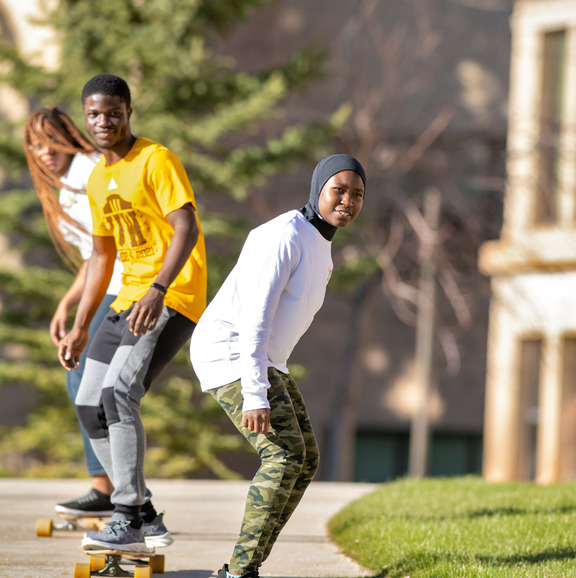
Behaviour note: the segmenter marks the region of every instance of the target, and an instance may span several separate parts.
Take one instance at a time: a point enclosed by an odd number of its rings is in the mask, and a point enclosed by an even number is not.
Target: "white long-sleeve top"
[[[71,190],[64,187],[60,189],[59,202],[64,212],[83,227],[77,227],[61,219],[59,226],[64,235],[65,240],[78,248],[84,261],[91,257],[93,247],[92,234],[92,219],[89,202],[86,192],[88,178],[101,156],[95,153],[90,155],[76,153],[68,170],[60,179],[63,184],[76,190]],[[116,295],[122,287],[122,279],[123,265],[118,257],[115,261],[112,277],[106,292],[107,294]]]
[[[267,397],[269,366],[288,374],[287,364],[290,354],[311,323],[324,300],[327,285],[332,272],[331,244],[296,209],[283,214],[251,231],[247,238],[236,265],[198,322],[191,340],[191,361],[204,392],[241,379],[244,411],[270,407]]]

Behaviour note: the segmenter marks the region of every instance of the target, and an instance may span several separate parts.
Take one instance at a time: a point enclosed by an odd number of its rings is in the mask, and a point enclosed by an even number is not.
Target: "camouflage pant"
[[[253,480],[248,493],[242,526],[229,567],[230,573],[241,574],[249,570],[256,570],[267,558],[280,532],[294,511],[318,469],[319,451],[304,401],[295,381],[289,376],[270,367],[268,374],[270,385],[267,396],[271,407],[271,430],[269,434],[255,433],[242,426],[242,398],[240,381],[209,391],[226,412],[240,432],[254,448],[261,458],[261,465]]]

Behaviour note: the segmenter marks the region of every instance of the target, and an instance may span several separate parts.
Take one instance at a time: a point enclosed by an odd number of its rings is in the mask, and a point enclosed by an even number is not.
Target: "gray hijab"
[[[329,224],[321,217],[318,205],[319,196],[323,187],[332,176],[342,171],[350,170],[356,172],[362,179],[365,187],[366,185],[366,178],[364,170],[359,161],[353,157],[345,154],[334,154],[323,159],[319,162],[314,171],[312,177],[309,202],[299,210],[313,226],[321,233],[323,237],[330,241],[332,240],[338,228]]]

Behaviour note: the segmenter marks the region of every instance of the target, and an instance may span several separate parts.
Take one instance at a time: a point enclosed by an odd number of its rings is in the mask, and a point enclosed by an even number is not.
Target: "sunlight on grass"
[[[493,577],[563,577],[576,575],[576,483],[547,486],[517,483],[491,484],[474,477],[417,480],[408,479],[386,484],[374,492],[356,501],[335,516],[328,525],[333,540],[351,557],[380,576],[405,578],[432,577],[460,578]]]

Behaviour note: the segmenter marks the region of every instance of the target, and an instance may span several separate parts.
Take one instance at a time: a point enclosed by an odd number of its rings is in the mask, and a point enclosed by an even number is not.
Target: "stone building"
[[[492,278],[486,400],[483,472],[488,481],[533,480],[544,483],[576,479],[576,455],[574,441],[576,429],[576,112],[576,2],[572,0],[517,0],[512,18],[512,35],[507,172],[508,178],[501,239],[483,245],[479,260],[481,269]]]

